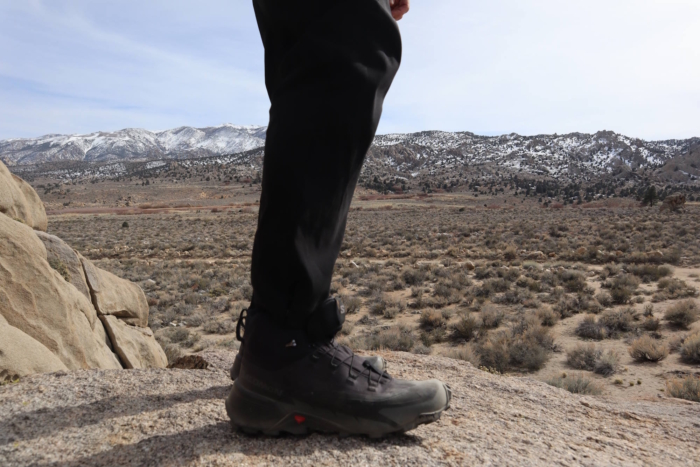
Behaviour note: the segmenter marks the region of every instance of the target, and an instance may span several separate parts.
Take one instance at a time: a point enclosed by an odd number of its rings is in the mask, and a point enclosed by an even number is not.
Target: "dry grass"
[[[445,356],[459,360],[466,361],[472,364],[473,366],[479,368],[480,360],[478,355],[471,345],[465,345],[450,349],[444,353]]]

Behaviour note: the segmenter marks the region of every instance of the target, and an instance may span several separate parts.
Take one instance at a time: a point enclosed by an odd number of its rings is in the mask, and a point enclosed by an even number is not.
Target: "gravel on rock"
[[[251,437],[231,430],[223,403],[232,384],[227,374],[235,353],[210,351],[199,354],[211,364],[207,370],[160,369],[140,370],[90,370],[34,375],[0,388],[0,466],[233,465],[346,465],[350,466],[429,465],[700,465],[700,444],[697,436],[700,420],[700,404],[664,399],[613,404],[600,398],[574,395],[530,379],[492,375],[474,368],[468,363],[440,357],[383,352],[393,376],[412,379],[438,378],[448,383],[454,392],[452,406],[437,423],[422,426],[408,434],[380,440],[317,434],[304,437]]]

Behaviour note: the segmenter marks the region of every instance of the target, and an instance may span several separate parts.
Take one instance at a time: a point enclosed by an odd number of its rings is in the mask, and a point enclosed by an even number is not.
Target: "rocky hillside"
[[[595,134],[572,133],[565,135],[548,135],[524,136],[513,134],[493,137],[479,136],[468,132],[454,133],[431,131],[421,133],[378,136],[370,153],[369,164],[384,172],[392,170],[401,175],[414,177],[419,174],[437,175],[441,173],[457,172],[461,169],[488,164],[506,172],[549,176],[556,179],[587,181],[597,177],[641,169],[657,169],[679,157],[688,154],[691,149],[700,142],[700,137],[686,140],[648,141],[632,138],[609,131],[602,131]],[[692,167],[684,179],[700,176],[700,171]]]
[[[231,431],[223,403],[231,385],[227,373],[235,354],[220,351],[201,354],[211,365],[207,370],[184,370],[162,369],[122,371],[92,370],[31,376],[0,388],[0,465],[91,466],[136,465],[423,465],[647,465],[651,466],[696,465],[700,456],[697,434],[700,405],[663,397],[629,403],[611,403],[599,398],[574,395],[531,379],[500,376],[477,370],[467,363],[441,357],[385,352],[391,374],[410,379],[440,378],[453,388],[453,404],[437,423],[422,426],[407,435],[378,441],[355,437],[345,438],[316,434],[305,437],[252,437]]]
[[[193,158],[241,152],[263,146],[267,127],[225,125],[203,128],[184,127],[158,132],[153,132],[142,129],[125,129],[113,132],[98,132],[85,135],[48,135],[36,138],[0,140],[0,159],[9,165],[64,161],[101,161],[171,159]]]

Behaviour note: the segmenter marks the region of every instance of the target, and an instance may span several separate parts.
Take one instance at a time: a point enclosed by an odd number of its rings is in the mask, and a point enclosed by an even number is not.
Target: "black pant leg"
[[[397,24],[390,15],[388,0],[253,0],[265,49],[266,83],[271,102],[270,119],[266,142],[258,226],[253,247],[252,278],[254,305],[268,311],[291,326],[301,326],[308,316],[329,294],[332,273],[343,238],[349,207],[364,159],[374,137],[380,117],[384,98],[398,69],[401,55],[401,40]]]

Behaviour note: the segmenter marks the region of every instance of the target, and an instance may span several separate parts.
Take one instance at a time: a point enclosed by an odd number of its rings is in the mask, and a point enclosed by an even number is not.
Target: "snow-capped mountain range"
[[[368,155],[364,173],[390,174],[407,177],[446,174],[464,168],[486,165],[507,171],[563,178],[587,179],[627,171],[667,168],[669,161],[675,160],[673,180],[693,182],[700,177],[696,156],[700,147],[700,137],[682,140],[646,141],[607,131],[592,134],[574,133],[563,135],[524,136],[513,134],[492,137],[463,132],[424,131],[419,133],[378,135]],[[17,170],[24,165],[48,162],[77,161],[102,163],[178,159],[200,159],[204,164],[208,158],[222,164],[221,155],[230,163],[260,165],[267,128],[258,126],[225,125],[205,128],[184,127],[158,132],[136,129],[127,129],[110,133],[100,132],[84,135],[51,135],[30,139],[13,139],[0,141],[0,159]]]
[[[264,145],[267,127],[255,126],[240,126],[228,124],[203,128],[181,127],[165,131],[153,132],[142,129],[125,129],[113,132],[98,132],[85,135],[48,135],[36,138],[0,140],[0,159],[8,165],[33,164],[45,162],[68,161],[94,161],[98,162],[124,160],[176,159],[202,157],[243,152]]]

